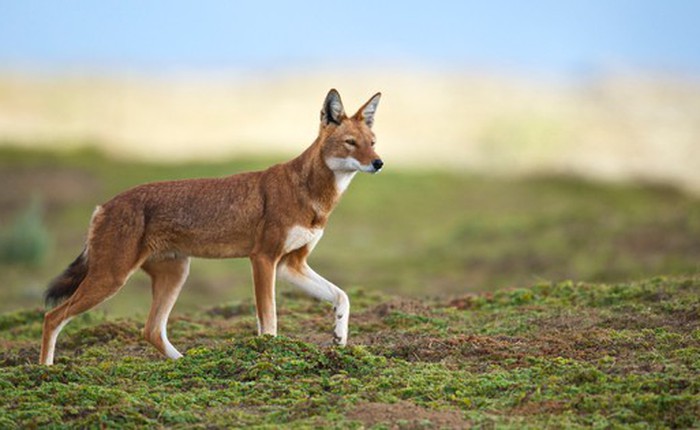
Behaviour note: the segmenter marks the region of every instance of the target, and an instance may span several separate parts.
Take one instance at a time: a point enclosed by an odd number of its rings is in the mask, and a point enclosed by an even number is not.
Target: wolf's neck
[[[298,157],[291,161],[290,165],[295,175],[298,175],[300,184],[307,192],[308,196],[312,201],[314,206],[326,213],[330,213],[338,202],[340,197],[347,187],[354,176],[354,172],[334,172],[327,165],[321,154],[319,142],[316,142]]]
[[[355,171],[348,172],[344,171],[339,171],[334,173],[336,191],[341,195],[347,188],[357,172]]]

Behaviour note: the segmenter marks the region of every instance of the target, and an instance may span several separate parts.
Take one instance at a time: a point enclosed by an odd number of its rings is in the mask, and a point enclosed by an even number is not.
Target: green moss
[[[0,314],[0,330],[10,330],[19,327],[28,325],[43,320],[43,312],[38,310],[22,310],[16,312]]]
[[[38,340],[16,335],[16,330],[41,323],[39,310],[0,315],[4,363],[0,369],[0,425],[4,428],[51,427],[218,427],[275,426],[341,428],[363,425],[361,409],[348,419],[348,412],[363,404],[409,402],[425,414],[459,410],[465,419],[455,426],[473,425],[524,428],[561,427],[698,427],[700,412],[700,340],[697,336],[697,318],[679,324],[678,315],[694,315],[700,293],[698,277],[684,278],[657,278],[629,284],[603,284],[551,283],[447,302],[428,300],[419,303],[353,289],[351,296],[362,303],[352,319],[357,344],[342,348],[322,346],[302,339],[318,326],[317,306],[294,296],[284,296],[285,305],[297,313],[286,337],[256,337],[238,322],[252,317],[237,313],[222,315],[222,305],[175,322],[179,329],[170,338],[189,347],[181,360],[170,361],[159,358],[139,336],[139,323],[129,320],[113,320],[101,314],[76,320],[59,341],[58,364],[50,368],[20,362],[28,347],[36,354]],[[430,418],[414,411],[376,425],[390,426],[403,419],[409,426],[429,426]]]

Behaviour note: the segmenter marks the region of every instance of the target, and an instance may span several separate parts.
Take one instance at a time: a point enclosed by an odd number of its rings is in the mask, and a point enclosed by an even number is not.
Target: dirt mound
[[[385,424],[382,428],[397,429],[462,429],[470,426],[468,421],[464,419],[462,413],[456,410],[430,410],[406,401],[400,401],[396,403],[379,403],[373,402],[360,404],[345,415],[348,419],[360,421],[368,427],[380,424]]]
[[[67,336],[64,342],[65,347],[74,348],[84,348],[96,345],[105,344],[116,339],[123,343],[131,343],[135,341],[140,341],[141,337],[139,328],[137,327],[136,323],[128,321],[117,321],[115,322],[106,322],[96,325],[87,327],[80,330],[72,336]]]
[[[24,347],[11,351],[4,351],[5,347],[1,342],[0,344],[0,355],[0,367],[16,366],[35,363],[38,359],[39,355],[39,348],[37,345]]]
[[[401,299],[394,299],[385,303],[380,304],[374,307],[369,313],[372,315],[383,318],[389,315],[393,312],[400,312],[409,314],[422,315],[428,314],[430,311],[430,307],[425,302],[413,299],[407,299],[403,298]]]

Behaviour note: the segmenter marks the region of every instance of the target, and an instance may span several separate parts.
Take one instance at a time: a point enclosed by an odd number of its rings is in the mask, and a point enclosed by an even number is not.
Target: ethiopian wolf
[[[272,166],[268,170],[238,174],[221,178],[182,180],[144,184],[123,192],[95,210],[91,220],[84,250],[49,287],[46,293],[47,304],[58,305],[44,315],[40,363],[53,364],[57,335],[68,321],[113,296],[136,270],[143,269],[152,279],[152,305],[144,329],[144,337],[167,357],[174,359],[182,356],[168,340],[166,330],[167,320],[187,276],[191,257],[216,258],[248,257],[252,263],[258,333],[277,335],[275,283],[277,275],[317,298],[333,303],[335,315],[334,341],[345,346],[348,334],[349,300],[342,290],[312,270],[307,263],[307,258],[321,237],[330,215],[357,171],[377,173],[384,165],[374,148],[375,140],[372,127],[380,93],[375,95],[352,116],[346,116],[338,91],[330,90],[323,104],[318,137],[302,154],[288,162]]]

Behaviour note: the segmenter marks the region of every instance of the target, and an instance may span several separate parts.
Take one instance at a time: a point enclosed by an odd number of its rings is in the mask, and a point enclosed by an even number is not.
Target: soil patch
[[[33,364],[37,362],[39,357],[39,347],[36,345],[23,347],[16,349],[10,350],[10,348],[0,343],[0,362],[0,367],[6,367],[23,365],[28,364]]]
[[[374,402],[362,403],[345,415],[348,419],[362,422],[365,426],[370,427],[381,423],[389,429],[464,429],[470,426],[468,421],[464,418],[462,413],[456,410],[431,410],[406,401],[400,401],[396,403],[378,403]]]
[[[431,308],[423,301],[408,299],[395,299],[376,306],[368,312],[369,314],[377,316],[381,318],[388,316],[393,312],[399,312],[416,315],[427,315],[431,312]]]

